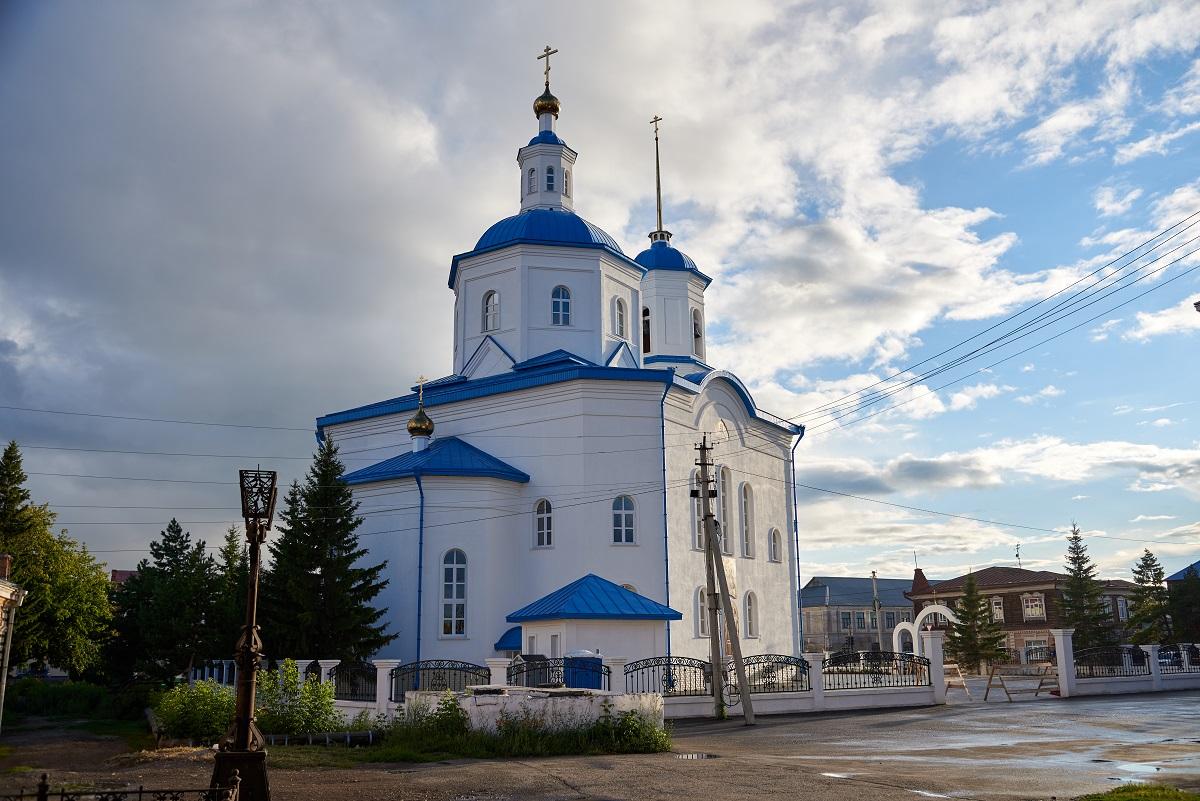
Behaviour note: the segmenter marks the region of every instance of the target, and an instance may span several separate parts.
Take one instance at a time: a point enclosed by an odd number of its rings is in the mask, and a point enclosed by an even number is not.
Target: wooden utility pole
[[[702,506],[702,526],[705,556],[706,580],[706,613],[710,645],[711,687],[713,695],[714,715],[717,719],[724,719],[726,715],[724,703],[724,675],[719,638],[720,632],[715,570],[710,554],[710,544],[715,540],[715,522],[710,503],[717,492],[710,488],[709,464],[707,458],[707,440],[705,435],[702,445],[698,449],[701,454],[698,464],[700,468],[699,486],[692,491],[699,494]]]
[[[740,698],[746,725],[754,725],[755,721],[752,700],[741,652],[740,639],[730,595],[728,582],[716,531],[717,527],[711,511],[709,488],[710,449],[706,434],[697,449],[700,453],[699,465],[701,470],[701,496],[704,503],[705,523],[705,548],[707,556],[707,574],[709,578],[710,608],[710,635],[716,635],[716,626],[712,624],[716,616],[711,601],[711,576],[715,572],[720,591],[720,601],[724,610],[725,627],[731,647]],[[714,692],[718,685],[717,680],[719,651],[715,637],[710,642],[710,653],[715,655],[713,660]],[[727,536],[728,532],[721,532],[721,536]]]

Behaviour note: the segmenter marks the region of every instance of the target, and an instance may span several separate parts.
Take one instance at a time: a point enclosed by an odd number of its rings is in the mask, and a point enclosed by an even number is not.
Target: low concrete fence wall
[[[1075,651],[1072,629],[1050,630],[1054,637],[1060,697],[1142,693],[1200,689],[1200,654],[1193,642],[1168,645],[1124,645]]]
[[[501,719],[532,719],[551,729],[585,726],[595,722],[605,714],[616,715],[632,711],[661,726],[664,720],[664,704],[662,696],[656,693],[626,694],[600,690],[578,689],[536,689],[520,687],[490,685],[474,688],[466,693],[453,693],[460,707],[466,713],[471,729],[495,731]],[[417,691],[407,693],[405,715],[415,715],[420,710],[433,710],[445,696],[445,692]]]

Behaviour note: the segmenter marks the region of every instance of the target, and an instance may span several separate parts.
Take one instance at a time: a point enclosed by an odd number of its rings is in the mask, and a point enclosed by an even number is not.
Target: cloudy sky
[[[132,567],[170,515],[211,541],[235,514],[234,469],[261,459],[291,477],[304,469],[316,415],[403,393],[416,376],[448,372],[452,297],[444,284],[451,254],[468,250],[487,225],[516,211],[514,151],[536,130],[529,103],[541,88],[537,51],[555,45],[554,90],[564,103],[558,131],[578,150],[577,209],[636,254],[653,224],[652,142],[647,119],[662,115],[666,219],[677,243],[709,273],[710,361],[744,376],[762,407],[810,425],[797,456],[802,483],[1026,528],[949,518],[807,490],[801,494],[803,573],[909,575],[914,557],[935,577],[996,563],[1052,568],[1062,563],[1061,528],[1078,519],[1106,575],[1123,576],[1147,544],[1173,569],[1200,557],[1200,313],[1199,256],[1188,257],[1198,224],[1117,274],[1103,265],[1200,209],[1200,15],[1191,2],[848,3],[403,4],[359,3],[4,3],[0,23],[0,406],[0,436],[22,442],[35,496],[53,504],[63,525],[116,567]],[[937,369],[1103,277],[1113,294],[1076,303],[1073,314],[858,412],[828,414],[828,404],[916,363]],[[12,407],[232,424],[220,427],[18,411]],[[995,325],[1001,326],[948,355],[940,352]],[[1058,291],[1065,293],[1009,322],[1006,318]]]

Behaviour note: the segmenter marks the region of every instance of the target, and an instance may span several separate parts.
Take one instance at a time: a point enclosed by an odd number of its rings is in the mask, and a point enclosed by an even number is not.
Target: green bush
[[[94,717],[110,717],[111,699],[110,691],[100,686],[84,682],[65,681],[61,682],[51,682],[35,678],[24,678],[7,685],[5,704],[6,710],[17,714],[48,715],[68,715]]]
[[[334,686],[332,681],[323,682],[314,676],[302,681],[297,663],[293,660],[285,660],[276,671],[267,671],[259,673],[257,691],[257,715],[259,729],[269,734],[311,734],[345,730],[346,721],[334,703]]]
[[[223,686],[212,680],[206,680],[174,687],[162,694],[154,710],[163,733],[170,738],[199,740],[205,742],[216,742],[232,723],[235,713],[235,695],[231,688]]]

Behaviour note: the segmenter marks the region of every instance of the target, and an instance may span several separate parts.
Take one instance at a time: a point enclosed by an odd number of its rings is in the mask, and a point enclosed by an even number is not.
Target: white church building
[[[377,454],[379,462],[346,474],[366,520],[358,532],[373,561],[388,560],[389,585],[377,599],[398,639],[377,656],[405,660],[453,659],[483,664],[484,659],[523,652],[556,657],[581,649],[632,660],[663,655],[709,658],[704,606],[705,562],[698,537],[699,501],[689,495],[698,478],[696,445],[705,433],[714,441],[718,496],[714,505],[744,653],[800,654],[796,522],[792,462],[804,428],[760,411],[739,378],[706,362],[705,295],[711,281],[658,224],[648,248],[631,259],[610,235],[575,213],[578,154],[555,132],[561,104],[550,92],[547,70],[546,92],[533,103],[540,130],[518,153],[520,211],[490,226],[470,250],[451,258],[448,284],[454,295],[453,363],[449,374],[398,397],[319,417],[318,436],[338,443],[343,454]]]

